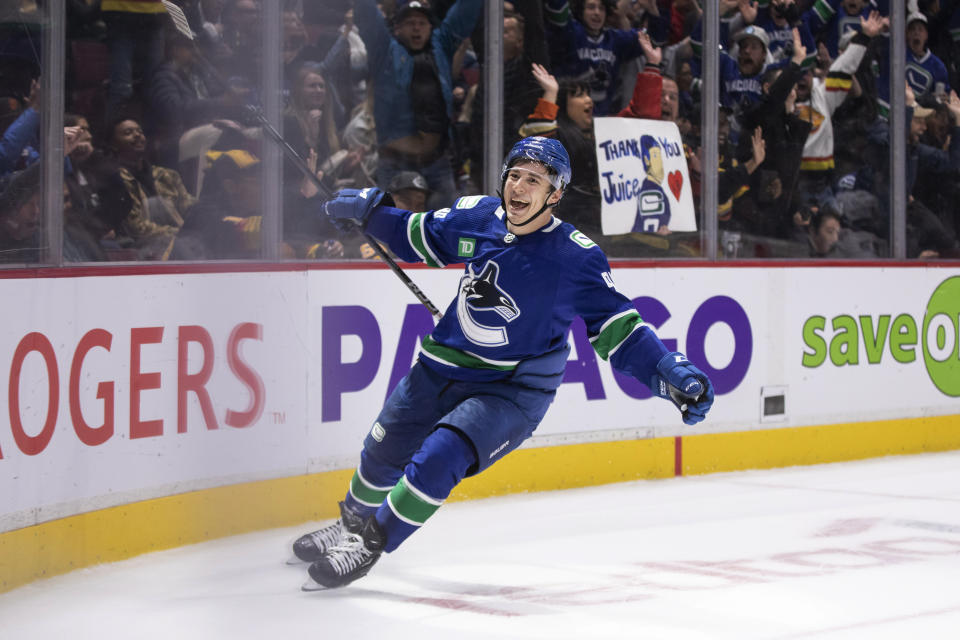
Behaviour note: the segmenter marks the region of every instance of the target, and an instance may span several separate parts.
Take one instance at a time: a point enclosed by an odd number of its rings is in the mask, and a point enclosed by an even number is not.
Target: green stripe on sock
[[[424,500],[408,486],[405,475],[389,493],[389,501],[398,516],[403,519],[418,525],[422,525],[441,506]]]
[[[364,504],[371,506],[379,506],[390,492],[390,490],[377,489],[364,482],[358,471],[355,471],[350,484],[350,492],[356,500]]]

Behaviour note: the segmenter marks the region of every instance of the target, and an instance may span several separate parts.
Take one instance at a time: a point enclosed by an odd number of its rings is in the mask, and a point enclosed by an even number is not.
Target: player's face
[[[546,167],[540,163],[528,160],[522,160],[513,166],[507,173],[503,194],[503,199],[506,206],[507,227],[513,234],[522,235],[538,230],[550,221],[550,216],[546,212],[533,222],[525,226],[514,226],[528,220],[546,204],[552,204],[560,200],[562,192],[554,189],[549,179],[549,173]]]
[[[425,47],[430,37],[432,28],[430,22],[425,15],[418,11],[413,11],[404,18],[395,28],[395,34],[397,39],[406,47],[414,51],[419,51]]]
[[[651,147],[649,150],[649,158],[647,164],[647,175],[650,179],[658,184],[662,182],[664,173],[661,151],[660,147]]]
[[[908,45],[912,52],[918,57],[922,55],[926,48],[928,37],[927,27],[922,21],[914,20],[908,27],[906,33],[906,37]]]
[[[598,33],[604,26],[606,19],[606,8],[601,0],[586,0],[584,5],[583,16],[584,24],[589,32],[594,33]]]
[[[766,52],[763,43],[758,39],[751,37],[746,37],[740,41],[739,48],[738,61],[740,70],[744,75],[751,76],[760,72],[763,68]]]

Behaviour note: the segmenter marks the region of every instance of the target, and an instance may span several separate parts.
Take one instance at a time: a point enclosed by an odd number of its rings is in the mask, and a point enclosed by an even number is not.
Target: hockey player
[[[366,574],[382,553],[393,551],[434,513],[463,478],[483,471],[525,441],[539,425],[561,382],[568,357],[567,331],[576,315],[584,319],[595,351],[618,369],[646,383],[657,395],[675,401],[686,424],[702,422],[715,397],[709,378],[681,354],[669,351],[650,327],[643,322],[631,301],[615,289],[606,256],[589,238],[551,214],[571,179],[570,159],[562,144],[552,138],[532,137],[518,141],[506,156],[501,175],[501,197],[461,197],[451,208],[419,213],[394,208],[391,196],[377,188],[343,190],[324,206],[327,215],[339,226],[359,226],[386,243],[403,260],[439,267],[455,262],[466,265],[456,296],[432,334],[423,338],[419,360],[391,394],[364,441],[359,464],[340,508],[340,521],[296,540],[293,551],[300,560],[311,562],[306,590],[343,586]]]

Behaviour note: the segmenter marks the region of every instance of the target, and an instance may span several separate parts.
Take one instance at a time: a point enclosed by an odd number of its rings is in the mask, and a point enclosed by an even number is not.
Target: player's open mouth
[[[511,213],[520,213],[526,210],[529,206],[530,202],[514,199],[509,200],[509,208]]]

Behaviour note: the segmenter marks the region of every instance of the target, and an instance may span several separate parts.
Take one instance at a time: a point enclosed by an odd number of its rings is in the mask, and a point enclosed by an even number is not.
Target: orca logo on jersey
[[[498,285],[499,266],[495,261],[488,261],[479,274],[475,273],[472,265],[467,265],[467,272],[461,279],[457,303],[457,315],[465,337],[473,343],[483,346],[493,347],[507,345],[509,341],[505,327],[492,327],[481,323],[474,319],[472,311],[493,311],[509,323],[520,315],[520,310],[511,296]]]

